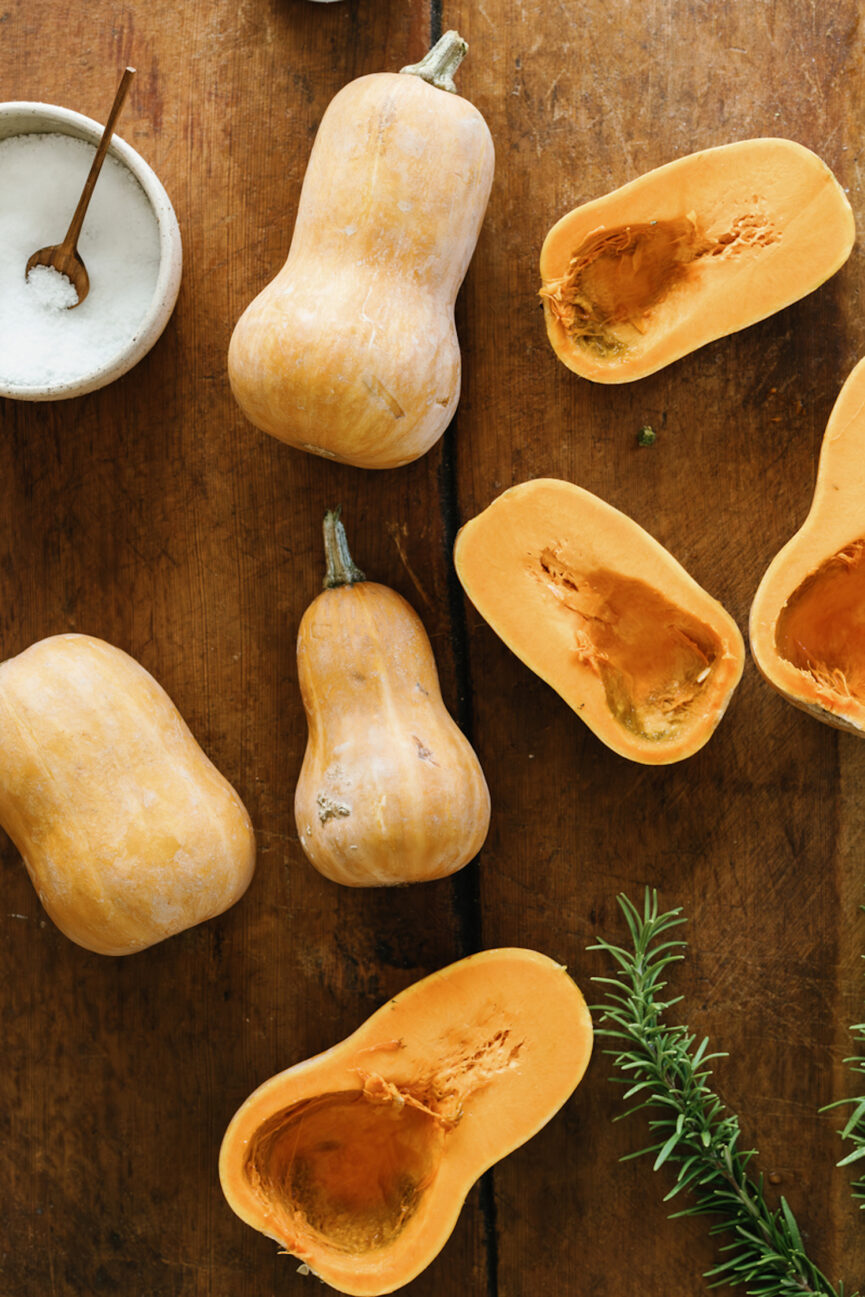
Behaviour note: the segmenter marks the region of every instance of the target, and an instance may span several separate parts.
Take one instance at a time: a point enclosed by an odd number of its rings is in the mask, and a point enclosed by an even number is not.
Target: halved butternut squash
[[[531,949],[501,949],[483,952],[449,966],[401,992],[337,1046],[268,1080],[247,1099],[230,1123],[222,1144],[219,1169],[224,1196],[236,1214],[306,1263],[310,1270],[338,1291],[358,1295],[384,1294],[409,1282],[435,1257],[450,1235],[470,1186],[487,1168],[535,1134],[566,1101],[584,1074],[592,1048],[591,1020],[582,995],[563,967]],[[448,1291],[460,1291],[458,1276]]]
[[[810,293],[839,269],[851,252],[855,235],[853,213],[841,186],[821,159],[805,147],[786,139],[760,138],[709,149],[673,161],[563,216],[548,233],[539,260],[548,337],[558,357],[573,371],[596,382],[623,383],[648,375],[715,339],[747,327]]]
[[[671,763],[694,754],[712,735],[743,672],[744,646],[738,627],[723,607],[689,576],[672,555],[627,516],[580,487],[555,479],[539,479],[511,487],[459,531],[455,549],[456,570],[468,597],[509,648],[563,697],[599,738],[620,755],[645,764]]]
[[[843,387],[830,416],[824,436],[812,504],[805,522],[772,561],[758,588],[750,613],[750,645],[756,664],[766,679],[790,701],[828,724],[865,734],[865,359],[855,367]]]

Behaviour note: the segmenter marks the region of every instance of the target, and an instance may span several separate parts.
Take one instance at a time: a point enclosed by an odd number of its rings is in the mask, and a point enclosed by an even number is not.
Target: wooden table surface
[[[156,348],[132,373],[98,394],[57,404],[0,403],[0,621],[4,658],[47,635],[73,629],[103,637],[136,656],[168,690],[206,751],[241,793],[257,828],[259,869],[247,897],[223,917],[133,957],[112,960],[79,950],[47,921],[14,848],[3,838],[0,1113],[0,1297],[281,1297],[318,1288],[224,1205],[215,1170],[220,1137],[235,1108],[262,1079],[342,1038],[398,989],[468,952],[499,945],[531,945],[565,962],[588,994],[605,961],[585,951],[597,933],[622,933],[614,895],[653,886],[689,913],[690,956],[675,978],[691,1026],[730,1054],[716,1069],[717,1086],[799,1218],[815,1260],[853,1287],[865,1277],[865,1222],[849,1198],[836,1119],[816,1109],[850,1090],[847,1026],[863,1015],[865,745],[794,710],[759,679],[751,660],[720,729],[700,754],[672,768],[645,768],[611,755],[465,604],[449,559],[456,528],[509,485],[543,474],[575,480],[633,516],[745,625],[762,570],[807,512],[823,428],[842,381],[865,349],[862,248],[828,284],[792,308],[638,383],[609,389],[576,379],[548,348],[538,298],[537,254],[548,226],[569,208],[691,150],[751,136],[782,134],[812,147],[837,173],[862,224],[862,39],[856,1],[742,0],[730,5],[696,0],[352,0],[326,5],[300,0],[141,0],[60,7],[47,0],[8,0],[0,16],[2,98],[48,100],[103,119],[123,64],[139,68],[120,133],[155,167],[176,205],[186,250],[178,309]],[[287,250],[308,151],[326,103],[348,79],[415,61],[446,27],[457,27],[472,46],[458,86],[485,114],[497,147],[497,171],[486,221],[457,309],[464,364],[463,398],[448,434],[425,458],[401,470],[368,473],[295,452],[249,426],[231,400],[224,363],[230,331],[244,305],[275,273]],[[449,705],[476,745],[492,792],[492,830],[479,860],[453,879],[394,892],[341,889],[318,876],[300,851],[291,806],[306,737],[293,653],[299,617],[320,586],[320,516],[340,501],[360,566],[410,599],[430,631]],[[668,1174],[617,1157],[647,1141],[641,1120],[611,1125],[620,1100],[601,1049],[566,1110],[474,1188],[445,1251],[405,1291],[416,1297],[693,1297],[714,1255],[703,1221],[667,1221]],[[652,449],[636,446],[644,423],[659,433]]]

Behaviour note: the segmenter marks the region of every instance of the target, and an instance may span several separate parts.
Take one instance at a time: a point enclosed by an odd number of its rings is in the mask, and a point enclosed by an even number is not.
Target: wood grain
[[[722,5],[673,0],[611,6],[596,0],[343,0],[194,0],[59,10],[47,0],[9,0],[0,18],[3,97],[60,103],[99,118],[124,63],[139,68],[120,132],[156,169],[175,203],[184,236],[185,273],[176,315],[149,358],[108,390],[58,405],[0,404],[0,649],[5,658],[47,634],[74,628],[104,637],[135,655],[165,686],[210,756],[240,791],[256,823],[260,863],[250,894],[223,918],[127,960],[100,959],[71,945],[46,920],[13,848],[3,841],[0,1107],[0,1294],[7,1297],[137,1294],[148,1297],[254,1297],[311,1292],[292,1260],[231,1216],[218,1189],[215,1160],[226,1121],[250,1089],[275,1071],[342,1038],[394,991],[473,948],[526,943],[565,961],[585,990],[603,962],[584,952],[596,933],[619,931],[614,894],[651,884],[690,913],[691,958],[676,977],[693,1027],[731,1055],[717,1069],[718,1085],[797,1213],[820,1264],[853,1286],[865,1276],[865,1228],[833,1163],[842,1151],[833,1120],[815,1109],[845,1091],[845,1024],[862,1019],[860,880],[865,814],[865,748],[790,708],[748,669],[721,728],[704,751],[680,767],[648,770],[614,757],[502,645],[461,597],[449,561],[454,529],[508,485],[542,473],[573,479],[633,515],[744,623],[759,575],[807,511],[822,428],[842,380],[865,348],[861,251],[827,286],[783,313],[625,389],[594,388],[563,369],[547,346],[537,296],[537,256],[546,228],[567,209],[683,152],[747,136],[782,133],[820,152],[863,212],[859,98],[863,46],[855,0],[825,6],[788,0]],[[465,365],[463,401],[445,441],[419,463],[391,473],[367,473],[298,454],[249,427],[232,404],[224,366],[234,320],[284,259],[313,131],[331,97],[349,78],[414,62],[441,28],[454,26],[470,40],[459,89],[483,110],[498,147],[492,204],[457,312]],[[359,565],[413,602],[431,634],[449,706],[471,732],[491,786],[494,822],[480,862],[450,881],[387,893],[341,890],[313,872],[297,844],[291,804],[306,737],[293,660],[297,622],[320,585],[320,516],[340,502]],[[699,1292],[713,1253],[702,1223],[666,1221],[664,1176],[616,1157],[646,1141],[639,1123],[611,1125],[617,1102],[601,1052],[567,1110],[472,1193],[447,1249],[407,1290],[414,1297],[560,1297]],[[658,430],[655,447],[636,447],[642,423]]]

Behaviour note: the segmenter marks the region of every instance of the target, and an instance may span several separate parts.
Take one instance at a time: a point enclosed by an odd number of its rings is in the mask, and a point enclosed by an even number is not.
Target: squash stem
[[[415,75],[437,88],[453,93],[458,93],[453,76],[468,51],[468,43],[454,30],[448,30],[419,63],[405,66],[400,70],[401,74]]]
[[[324,543],[326,562],[326,573],[323,583],[324,589],[331,589],[366,581],[365,575],[353,561],[348,546],[344,527],[340,519],[341,507],[326,512],[323,525]]]

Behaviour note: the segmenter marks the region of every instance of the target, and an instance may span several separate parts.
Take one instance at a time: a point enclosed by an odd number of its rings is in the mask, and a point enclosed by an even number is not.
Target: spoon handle
[[[89,205],[94,187],[99,174],[113,134],[115,124],[124,104],[135,70],[131,67],[127,67],[122,76],[94,158],[77,206],[64,239],[59,247],[69,253],[75,251],[83,222]]]

